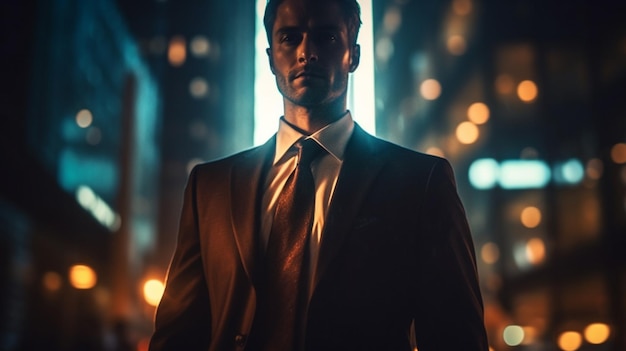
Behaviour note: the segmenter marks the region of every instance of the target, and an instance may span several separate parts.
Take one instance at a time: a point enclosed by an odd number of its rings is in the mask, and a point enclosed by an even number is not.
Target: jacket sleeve
[[[155,323],[155,329],[150,341],[149,351],[170,350],[207,350],[211,339],[211,315],[208,292],[203,269],[198,228],[196,201],[196,183],[197,173],[194,168],[189,178],[185,191],[176,247],[167,274],[165,291],[156,312]]]
[[[480,351],[489,350],[483,317],[483,304],[478,282],[474,248],[465,212],[457,192],[453,171],[448,161],[441,159],[432,168],[427,185],[423,213],[423,234],[418,255],[419,278],[416,287],[415,331],[417,346],[420,351],[449,350]]]

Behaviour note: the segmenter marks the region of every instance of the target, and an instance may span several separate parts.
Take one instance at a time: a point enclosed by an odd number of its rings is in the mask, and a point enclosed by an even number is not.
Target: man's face
[[[333,1],[323,1],[285,0],[278,8],[272,31],[272,42],[268,52],[272,71],[276,77],[278,89],[285,99],[298,106],[313,107],[330,103],[345,96],[349,73],[354,71],[358,65],[360,48],[349,41],[347,27],[338,4]]]

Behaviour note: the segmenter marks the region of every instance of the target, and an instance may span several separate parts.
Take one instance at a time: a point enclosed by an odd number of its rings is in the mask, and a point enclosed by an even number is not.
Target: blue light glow
[[[566,161],[554,163],[553,172],[544,160],[506,160],[499,163],[495,160],[490,158],[476,159],[470,166],[468,172],[470,184],[476,189],[485,190],[494,188],[497,185],[504,189],[532,189],[543,188],[552,180],[558,185],[575,185],[581,183],[585,176],[585,170],[581,161],[573,158]]]
[[[541,188],[546,186],[550,180],[551,176],[551,172],[550,169],[544,161],[538,160],[508,160],[502,162],[500,166],[500,172],[499,183],[502,188],[507,189],[518,189]]]
[[[554,177],[555,181],[559,184],[565,184],[574,185],[579,183],[583,180],[585,173],[584,168],[580,160],[575,159],[571,159],[565,162],[559,163],[554,167]]]
[[[475,188],[480,189],[491,189],[497,184],[499,172],[499,166],[497,162],[493,159],[479,159],[472,163],[469,169],[469,178],[470,182]]]

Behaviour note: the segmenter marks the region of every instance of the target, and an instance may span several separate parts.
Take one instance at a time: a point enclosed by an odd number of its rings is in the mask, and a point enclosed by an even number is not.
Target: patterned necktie
[[[261,301],[261,314],[263,335],[259,337],[264,340],[262,349],[276,351],[292,351],[298,348],[302,343],[308,282],[308,242],[312,228],[315,197],[315,185],[310,166],[313,159],[317,157],[323,149],[313,139],[301,139],[295,145],[298,149],[298,164],[287,180],[277,200],[276,209],[266,252],[266,289]]]

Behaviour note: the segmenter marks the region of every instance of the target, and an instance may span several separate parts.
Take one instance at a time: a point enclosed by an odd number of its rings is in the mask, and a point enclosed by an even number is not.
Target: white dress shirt
[[[330,205],[341,167],[343,163],[345,149],[354,129],[354,122],[348,110],[343,117],[319,130],[307,138],[313,139],[327,151],[320,156],[311,163],[311,168],[316,188],[313,226],[309,243],[309,282],[314,281],[320,246],[327,212]],[[275,156],[265,182],[262,202],[261,233],[262,247],[266,247],[268,242],[274,215],[276,202],[288,177],[295,169],[297,162],[297,151],[293,144],[303,137],[307,137],[290,126],[285,120],[281,117],[276,139],[276,145]]]

